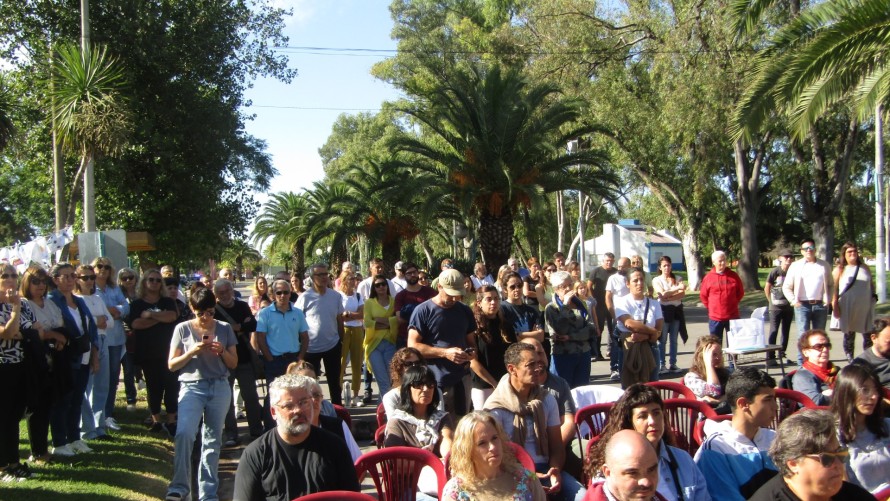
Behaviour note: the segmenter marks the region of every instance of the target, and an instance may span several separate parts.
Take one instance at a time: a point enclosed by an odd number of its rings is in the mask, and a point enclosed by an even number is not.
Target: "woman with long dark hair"
[[[597,483],[597,478],[605,461],[605,451],[611,437],[619,431],[632,429],[645,436],[655,449],[659,458],[659,479],[657,493],[669,500],[707,501],[711,499],[707,489],[705,478],[687,452],[674,446],[674,436],[666,419],[664,403],[657,389],[641,384],[635,384],[628,387],[624,394],[612,407],[603,432],[594,446],[588,459],[587,472],[593,483]]]
[[[470,362],[470,367],[473,372],[472,377],[471,399],[475,409],[482,409],[485,401],[491,394],[501,378],[507,373],[504,357],[507,347],[517,340],[509,336],[500,307],[500,294],[494,286],[485,284],[481,286],[476,295],[476,300],[473,306],[473,311],[476,322],[477,357]]]
[[[846,469],[849,481],[864,488],[874,494],[890,486],[890,419],[884,417],[881,399],[882,386],[872,367],[864,363],[854,362],[841,370],[837,378],[831,404],[831,410],[838,422],[838,438],[841,446],[846,446],[849,453]]]
[[[683,310],[682,299],[685,294],[686,286],[681,279],[677,278],[672,271],[672,262],[669,256],[662,256],[659,261],[659,267],[662,273],[651,281],[656,299],[660,302],[664,320],[663,331],[659,340],[660,366],[660,374],[666,374],[679,371],[677,364],[678,336],[683,316]]]
[[[860,255],[857,246],[850,242],[846,242],[841,249],[838,264],[833,271],[834,287],[832,299],[832,316],[836,318],[838,330],[843,331],[843,349],[848,361],[852,361],[854,357],[855,333],[859,332],[863,334],[863,351],[869,346],[869,337],[867,333],[871,330],[873,320],[876,297],[874,279],[869,268]]]
[[[380,398],[389,391],[391,384],[389,373],[389,367],[396,350],[395,344],[398,331],[398,321],[395,315],[394,298],[390,297],[388,280],[382,275],[378,275],[373,278],[370,296],[364,304],[364,320],[365,334],[363,344],[366,367],[370,370],[378,384]]]

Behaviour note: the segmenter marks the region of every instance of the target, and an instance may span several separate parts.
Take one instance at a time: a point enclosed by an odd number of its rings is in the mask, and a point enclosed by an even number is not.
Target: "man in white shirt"
[[[367,300],[370,296],[372,282],[376,276],[384,276],[384,263],[382,259],[378,258],[372,258],[369,263],[369,274],[357,287],[356,292],[358,292],[363,300]],[[390,297],[395,297],[397,290],[392,280],[387,279],[389,287]]]
[[[474,274],[470,277],[474,288],[477,292],[483,285],[494,285],[495,281],[490,274],[489,275],[485,264],[481,262],[477,262],[474,267]]]
[[[396,293],[400,292],[408,286],[405,275],[405,263],[402,261],[397,261],[394,266],[395,276],[390,280],[396,289]]]
[[[610,276],[606,284],[605,295],[605,300],[606,306],[612,319],[615,319],[615,311],[614,300],[629,294],[629,289],[626,282],[626,274],[630,267],[630,259],[623,257],[617,261],[617,272]],[[610,379],[613,381],[620,381],[620,375],[623,362],[623,350],[619,341],[617,330],[613,328],[610,332],[610,362],[611,372]]]
[[[812,329],[824,330],[826,325],[828,306],[833,294],[833,280],[830,266],[826,261],[816,258],[814,239],[807,239],[802,242],[801,248],[803,257],[791,264],[787,271],[785,280],[782,286],[784,295],[794,308],[798,338],[806,331]],[[798,365],[802,365],[803,361],[802,354],[798,352]]]

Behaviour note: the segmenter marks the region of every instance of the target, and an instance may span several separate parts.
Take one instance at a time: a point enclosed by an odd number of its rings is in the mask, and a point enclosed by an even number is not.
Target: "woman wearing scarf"
[[[803,393],[812,400],[815,404],[820,406],[829,405],[835,382],[839,369],[830,360],[830,352],[831,344],[824,330],[813,329],[805,332],[799,339],[798,347],[804,358],[803,366],[792,375],[792,386],[794,390]]]
[[[545,326],[552,342],[552,352],[550,368],[551,372],[565,379],[572,388],[589,384],[591,363],[590,341],[595,331],[594,321],[587,308],[573,290],[573,284],[570,274],[564,271],[555,271],[550,276],[553,293],[552,301],[548,303],[544,311]]]

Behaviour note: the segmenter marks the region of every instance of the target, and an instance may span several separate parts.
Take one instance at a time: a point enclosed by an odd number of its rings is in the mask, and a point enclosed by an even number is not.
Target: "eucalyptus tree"
[[[495,64],[489,65],[475,63],[454,69],[448,78],[439,80],[427,94],[416,98],[415,103],[403,110],[421,125],[420,136],[405,136],[396,142],[397,149],[416,155],[423,160],[417,166],[436,176],[461,212],[478,217],[480,246],[490,268],[495,269],[507,261],[513,244],[515,216],[520,208],[542,204],[545,194],[568,189],[578,189],[612,200],[618,195],[618,178],[612,170],[606,155],[600,149],[588,149],[570,153],[565,151],[568,140],[599,131],[596,126],[580,123],[582,102],[561,96],[559,88],[552,84],[531,83],[520,70]]]

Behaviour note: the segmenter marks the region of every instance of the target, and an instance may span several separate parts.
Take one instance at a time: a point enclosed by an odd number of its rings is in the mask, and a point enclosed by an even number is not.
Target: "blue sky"
[[[270,79],[259,80],[245,95],[254,104],[244,111],[257,116],[246,124],[247,132],[267,142],[267,149],[279,174],[271,183],[271,192],[290,191],[298,192],[324,177],[318,150],[330,134],[332,124],[340,113],[356,113],[360,110],[378,110],[382,101],[396,99],[400,94],[391,86],[370,76],[370,67],[392,53],[366,53],[319,50],[285,50],[290,59],[290,67],[298,69],[298,75],[289,85]],[[294,8],[294,16],[288,19],[286,33],[290,38],[289,47],[352,48],[395,50],[397,45],[390,37],[392,26],[387,0],[275,0],[275,5]],[[258,199],[264,202],[268,196],[260,195]]]

